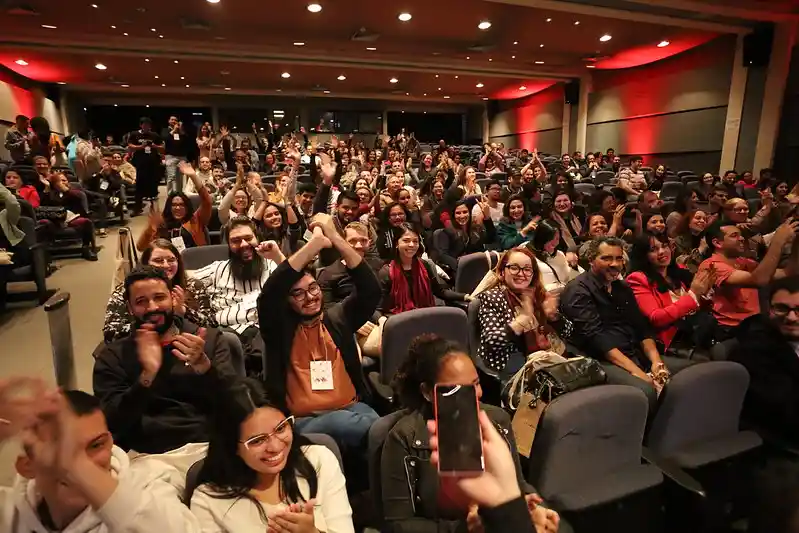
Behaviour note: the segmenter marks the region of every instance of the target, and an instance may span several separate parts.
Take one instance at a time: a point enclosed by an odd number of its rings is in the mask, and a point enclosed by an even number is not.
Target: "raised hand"
[[[716,274],[715,270],[705,269],[707,270],[700,270],[695,276],[691,284],[690,289],[697,297],[701,297],[707,294],[710,289],[714,286],[716,279]]]
[[[181,174],[190,178],[196,176],[196,172],[194,168],[193,168],[191,164],[185,161],[181,161],[178,165],[178,168]]]
[[[175,285],[172,290],[173,306],[174,312],[180,315],[185,315],[186,311],[186,307],[185,302],[186,298],[184,289],[180,285]]]
[[[256,252],[262,257],[273,261],[280,264],[284,258],[279,246],[274,240],[260,242],[256,248]]]
[[[138,360],[142,367],[144,376],[151,382],[160,369],[163,362],[163,351],[160,342],[160,338],[153,324],[145,323],[136,332],[136,340]]]
[[[228,137],[229,135],[229,130],[227,126],[221,126],[220,129],[220,133],[222,137]]]
[[[269,517],[267,531],[267,533],[319,533],[319,530],[315,527],[314,514],[315,498],[306,502],[291,504],[287,509],[280,511]]]
[[[321,152],[320,156],[322,161],[320,168],[320,170],[323,180],[326,185],[331,185],[336,172],[337,164],[336,162],[331,160],[331,158],[326,154]]]
[[[319,228],[322,232],[324,236],[330,239],[337,235],[338,231],[334,219],[330,215],[323,213],[319,213],[311,219],[310,228],[312,229]]]
[[[12,377],[10,378],[0,379],[0,443],[15,435],[20,431],[32,425],[42,418],[52,415],[58,410],[57,399],[60,394],[57,389],[53,389],[38,378],[20,377]]]
[[[211,366],[210,360],[204,351],[205,347],[206,328],[200,328],[196,335],[186,332],[181,333],[174,337],[172,343],[174,347],[172,354],[194,370],[197,374],[203,374],[209,370]]]

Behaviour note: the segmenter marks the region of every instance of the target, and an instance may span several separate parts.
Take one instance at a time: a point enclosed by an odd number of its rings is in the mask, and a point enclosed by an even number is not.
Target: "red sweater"
[[[33,208],[36,208],[40,206],[40,198],[37,191],[33,186],[29,185],[23,185],[17,192],[20,197],[32,205]]]

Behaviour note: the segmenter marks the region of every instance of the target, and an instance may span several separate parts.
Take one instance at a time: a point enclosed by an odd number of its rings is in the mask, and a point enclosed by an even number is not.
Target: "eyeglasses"
[[[178,262],[177,258],[151,258],[148,262],[152,265],[176,265]]]
[[[321,288],[318,283],[313,283],[306,289],[298,288],[291,291],[289,294],[295,301],[300,302],[305,301],[309,296],[313,297],[319,295],[321,291]]]
[[[799,307],[792,307],[782,304],[771,304],[771,311],[775,314],[781,316],[787,316],[792,312],[799,317]]]
[[[293,433],[292,430],[294,422],[294,416],[289,416],[277,425],[271,433],[256,435],[245,441],[239,441],[244,445],[247,450],[254,451],[262,448],[270,442],[273,438],[277,438],[284,442]]]
[[[516,264],[508,264],[505,268],[513,275],[518,275],[519,273],[523,273],[525,277],[529,277],[534,274],[534,270],[532,266],[528,266],[522,267]]]

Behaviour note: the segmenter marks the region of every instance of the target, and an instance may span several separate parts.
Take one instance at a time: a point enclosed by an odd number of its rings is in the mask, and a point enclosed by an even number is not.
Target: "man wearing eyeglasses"
[[[335,222],[329,215],[317,214],[310,225],[313,236],[308,243],[280,265],[266,281],[258,301],[258,313],[261,332],[266,342],[265,374],[267,389],[271,397],[296,417],[296,427],[299,432],[329,434],[347,452],[359,449],[363,444],[369,429],[378,416],[365,402],[369,394],[361,367],[355,336],[356,331],[372,317],[381,299],[381,289],[375,275],[359,253],[339,234]],[[355,289],[343,301],[323,311],[322,290],[309,265],[321,250],[333,247],[339,252],[351,277]]]
[[[769,288],[769,310],[754,315],[742,322],[737,332],[737,343],[730,352],[729,360],[741,363],[749,372],[750,381],[744,405],[743,419],[755,424],[758,430],[765,430],[767,436],[775,436],[794,446],[799,445],[799,276],[791,276],[775,281]]]

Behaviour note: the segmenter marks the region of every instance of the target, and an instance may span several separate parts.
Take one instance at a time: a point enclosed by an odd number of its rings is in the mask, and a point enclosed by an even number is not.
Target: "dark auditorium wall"
[[[797,183],[796,175],[799,170],[799,129],[797,125],[799,121],[799,44],[793,48],[791,64],[787,80],[779,131],[775,153],[774,168],[778,176],[789,179],[793,183]]]
[[[587,136],[586,149],[604,151],[611,146],[622,155],[643,155],[647,164],[664,163],[673,168],[716,172],[719,168],[735,49],[735,37],[722,37],[702,46],[656,63],[623,70],[593,72],[593,87],[589,97]]]
[[[560,155],[562,138],[564,97],[563,84],[559,83],[538,93],[521,99],[495,101],[489,109],[489,137],[491,142],[502,142],[509,148],[515,147],[532,149],[536,148],[541,152]]]

